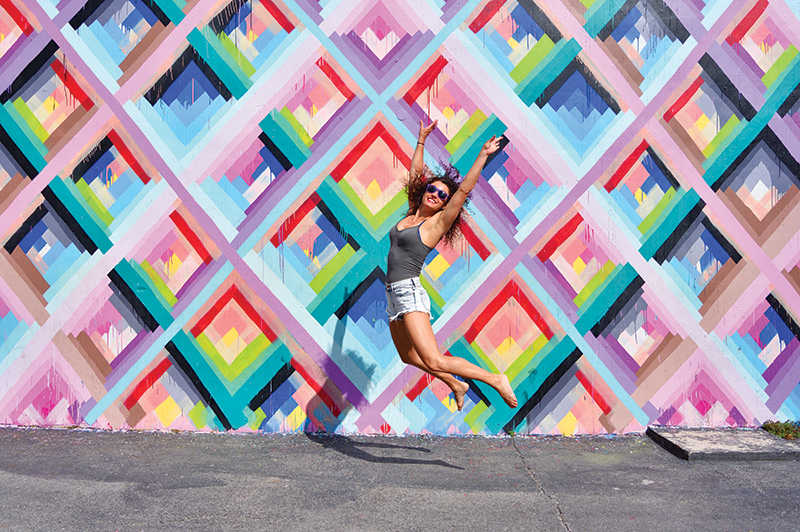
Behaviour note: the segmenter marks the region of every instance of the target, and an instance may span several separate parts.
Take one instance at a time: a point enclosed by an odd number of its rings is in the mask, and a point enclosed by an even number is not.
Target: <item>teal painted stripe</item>
[[[608,22],[622,7],[627,0],[597,0],[587,11],[584,15],[584,19],[587,21],[584,27],[588,34],[594,39]]]
[[[661,214],[653,227],[649,230],[645,236],[645,241],[640,248],[640,252],[645,259],[649,260],[672,233],[678,225],[697,204],[700,198],[692,188],[679,198],[671,204],[670,208]]]
[[[216,37],[211,30],[206,27],[202,32],[196,28],[189,33],[187,40],[231,92],[236,99],[241,99],[252,85],[252,81],[244,74],[238,66],[226,60],[229,56],[224,50]]]
[[[186,17],[180,7],[176,4],[175,0],[154,0],[158,6],[176,26]]]
[[[292,357],[291,352],[288,347],[279,340],[274,344],[276,347],[263,362],[242,385],[231,399],[231,409],[234,410],[240,408],[249,410],[248,405],[255,395],[261,391],[272,379],[282,367],[289,363]]]
[[[34,136],[26,134],[10,113],[10,101],[4,105],[0,105],[0,127],[2,127],[32,165],[40,172],[46,166],[47,162],[42,154],[48,152],[39,139]]]
[[[784,71],[777,79],[766,93],[767,100],[756,115],[741,131],[737,137],[729,142],[723,152],[708,169],[704,176],[704,180],[711,186],[718,180],[739,155],[753,140],[758,135],[777,112],[780,107],[800,82],[800,54],[798,54]]]
[[[526,105],[531,106],[545,90],[579,53],[582,48],[574,38],[566,42],[562,39],[553,49],[514,90]]]
[[[94,243],[104,254],[112,248],[112,243],[109,237],[108,230],[105,226],[96,216],[92,210],[87,204],[75,186],[71,179],[63,180],[57,177],[55,177],[48,186],[69,211]]]
[[[578,315],[581,316],[591,307],[594,302],[603,292],[608,285],[621,273],[623,266],[618,264],[614,268],[612,271],[590,295],[578,310]]]
[[[343,193],[334,179],[329,174],[320,184],[317,193],[321,199],[333,213],[347,213],[347,216],[339,216],[340,229],[346,234],[352,235],[357,242],[364,248],[377,251],[376,247],[380,248],[377,235],[370,230],[371,226],[368,221]],[[385,251],[388,255],[388,246]]]
[[[157,292],[147,277],[147,274],[136,264],[130,261],[123,259],[114,269],[120,276],[154,318],[159,325],[165,330],[171,325],[174,320],[171,315],[169,306]]]
[[[450,158],[450,162],[454,166],[464,175],[468,172],[476,158],[477,158],[484,144],[493,135],[498,137],[505,133],[508,128],[495,114],[493,114],[481,123],[474,133],[467,138]]]
[[[311,152],[300,139],[288,123],[288,121],[276,111],[272,110],[259,124],[264,133],[268,135],[272,141],[281,151],[295,168],[299,167],[310,157]]]
[[[565,337],[558,344],[542,357],[535,357],[540,359],[537,364],[530,369],[526,377],[515,390],[519,406],[524,405],[537,390],[541,387],[544,382],[576,348],[575,344],[569,337]],[[511,418],[512,409],[505,404],[501,397],[497,394],[499,404],[492,402],[496,410],[487,420],[486,425],[493,433],[499,432]]]
[[[352,266],[347,271],[344,267],[334,278],[338,281],[329,283],[330,289],[326,288],[307,308],[309,312],[322,326],[330,317],[344,302],[358,286],[375,268],[378,258],[373,254],[364,252],[363,248],[358,251],[359,260],[351,265],[353,257],[345,264]]]
[[[611,281],[605,287],[599,295],[594,299],[589,307],[584,311],[575,325],[580,334],[584,335],[599,321],[636,276],[637,272],[628,262]]]
[[[35,134],[30,125],[13,104],[10,99],[3,107],[28,140],[32,146],[43,158],[47,155],[48,151],[44,145],[42,140]],[[27,104],[23,103],[21,104],[27,108]]]

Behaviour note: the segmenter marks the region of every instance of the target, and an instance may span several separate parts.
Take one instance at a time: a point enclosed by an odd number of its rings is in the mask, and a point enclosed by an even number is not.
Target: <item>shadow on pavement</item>
[[[324,448],[336,451],[350,457],[374,463],[401,464],[433,465],[462,470],[462,467],[452,465],[440,459],[430,460],[412,459],[408,458],[376,456],[360,449],[364,447],[373,448],[407,450],[430,453],[430,450],[422,447],[397,445],[392,444],[356,441],[341,435],[305,433],[306,437],[313,442],[319,444]]]

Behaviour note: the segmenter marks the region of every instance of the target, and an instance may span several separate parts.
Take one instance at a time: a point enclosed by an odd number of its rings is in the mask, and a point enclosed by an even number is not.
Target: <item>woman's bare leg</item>
[[[476,379],[493,387],[510,407],[516,408],[517,400],[509,382],[508,377],[504,374],[493,374],[459,357],[446,357],[441,354],[437,343],[427,314],[423,312],[411,312],[403,315],[403,323],[408,336],[415,350],[419,355],[420,359],[432,372],[448,373],[471,379]]]
[[[457,407],[459,411],[463,408],[465,395],[470,386],[466,383],[458,380],[449,373],[437,372],[433,371],[425,365],[414,348],[402,321],[394,321],[390,323],[390,330],[394,343],[403,362],[407,364],[412,365],[441,380],[452,390],[455,398]]]

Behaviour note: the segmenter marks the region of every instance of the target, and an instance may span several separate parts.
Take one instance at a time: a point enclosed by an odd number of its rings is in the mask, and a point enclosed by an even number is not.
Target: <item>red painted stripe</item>
[[[769,3],[768,0],[759,0],[753,8],[740,22],[726,39],[726,42],[730,45],[741,42],[740,41],[762,15]]]
[[[607,416],[611,410],[610,406],[602,396],[596,389],[580,369],[576,374],[581,384],[600,408]]]
[[[295,28],[295,27],[278,7],[270,0],[261,0],[262,5],[267,9],[270,14],[287,33],[291,33]]]
[[[270,240],[273,246],[277,248],[286,238],[319,202],[320,198],[316,192],[313,192],[301,206],[282,223],[278,231]]]
[[[573,234],[583,221],[581,214],[576,214],[573,218],[568,221],[545,245],[540,251],[537,256],[542,263],[549,259],[556,250],[565,242],[567,238]]]
[[[554,335],[549,326],[530,300],[522,291],[517,283],[512,278],[513,288],[513,294],[514,298],[517,302],[534,322],[538,328],[546,337],[549,341]]]
[[[112,129],[107,135],[114,145],[117,150],[129,166],[145,185],[150,182],[150,178],[131,151],[116,131]]]
[[[156,383],[161,376],[172,366],[171,361],[167,358],[165,358],[150,372],[139,382],[128,397],[124,400],[123,404],[128,411],[136,404],[147,390]]]
[[[237,287],[233,284],[232,288],[234,292],[233,294],[233,298],[239,305],[252,322],[258,326],[270,342],[274,342],[277,338],[277,336],[269,327],[266,322],[257,310],[253,307],[251,303]]]
[[[616,188],[624,176],[629,172],[633,165],[637,162],[639,158],[649,145],[647,141],[643,140],[639,146],[629,155],[613,175],[609,181],[604,185],[605,191],[610,192]]]
[[[205,247],[200,239],[190,227],[184,218],[177,211],[173,211],[169,216],[179,231],[187,240],[192,247],[206,264],[210,264],[213,260],[210,254]]]
[[[301,376],[305,381],[314,391],[317,395],[328,408],[333,416],[338,417],[341,412],[341,408],[339,406],[322,387],[322,386],[318,384],[306,370],[294,357],[290,362],[293,367]]]
[[[25,35],[29,35],[33,32],[33,28],[25,17],[14,4],[11,0],[0,0],[0,5],[9,15],[23,32]]]
[[[688,102],[704,82],[699,76],[692,84],[670,108],[665,114],[664,117],[665,121],[669,122]]]
[[[448,63],[447,59],[440,55],[434,62],[411,87],[404,96],[403,98],[409,106],[413,105],[421,93],[425,90],[431,87],[438,76],[443,69]]]
[[[355,98],[355,94],[350,89],[342,79],[330,65],[321,57],[317,60],[316,64],[321,70],[330,80],[334,85],[347,100],[351,101]]]
[[[474,229],[463,219],[461,227],[461,231],[464,237],[470,245],[484,261],[491,255],[490,251],[474,231]]]
[[[74,76],[69,76],[65,66],[57,59],[53,59],[55,60],[51,63],[51,67],[65,85],[75,99],[78,100],[87,111],[93,109],[94,103],[78,84]]]
[[[378,137],[382,135],[386,130],[381,122],[377,122],[371,131],[360,141],[356,145],[334,169],[330,174],[333,179],[338,183],[360,158]]]
[[[212,307],[207,312],[196,324],[190,331],[195,338],[199,336],[212,322],[216,317],[233,297],[235,289],[235,286],[231,286],[220,299],[216,301]]]
[[[427,374],[423,374],[414,386],[406,393],[406,397],[411,401],[416,400],[419,395],[427,388],[434,378],[432,375]]]
[[[484,8],[482,12],[477,16],[469,26],[469,29],[476,33],[484,27],[506,2],[506,0],[491,0]]]
[[[464,335],[465,340],[469,343],[472,343],[480,332],[486,325],[491,318],[498,312],[511,296],[514,283],[511,279],[489,303],[479,315]]]

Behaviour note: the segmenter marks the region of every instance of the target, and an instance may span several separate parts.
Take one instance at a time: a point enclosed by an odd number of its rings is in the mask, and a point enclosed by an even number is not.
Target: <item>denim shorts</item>
[[[392,283],[386,283],[387,311],[389,315],[389,321],[402,320],[403,315],[407,313],[417,311],[427,313],[431,319],[430,304],[430,299],[426,291],[422,286],[418,278],[409,278]]]

